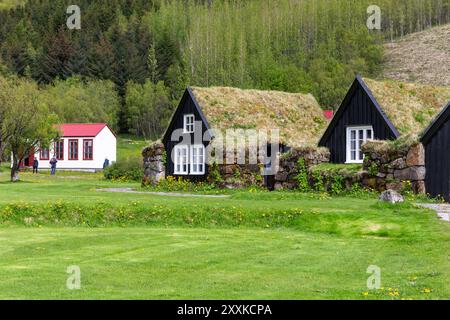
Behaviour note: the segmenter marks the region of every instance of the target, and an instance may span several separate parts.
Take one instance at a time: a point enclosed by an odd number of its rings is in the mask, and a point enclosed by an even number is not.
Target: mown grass
[[[99,188],[122,187],[140,188],[138,183],[114,183],[103,180],[97,175],[66,173],[51,177],[46,174],[22,173],[22,182],[15,184],[8,183],[8,171],[0,174],[0,298],[63,299],[161,299],[301,299],[305,298],[352,299],[446,299],[450,297],[448,258],[450,240],[448,223],[439,220],[432,211],[417,208],[410,202],[400,205],[380,204],[375,196],[369,194],[364,197],[332,197],[321,194],[302,194],[294,192],[232,192],[229,198],[164,197],[155,195],[97,192]],[[66,268],[71,265],[79,265],[82,273],[82,289],[74,292],[66,288]],[[376,265],[381,268],[383,289],[372,291],[366,287],[368,265]]]
[[[200,229],[172,228],[109,228],[99,229],[77,228],[12,228],[0,229],[0,277],[0,298],[71,299],[280,299],[388,299],[415,298],[419,299],[448,298],[448,269],[445,257],[441,257],[442,250],[432,243],[425,241],[419,254],[415,245],[386,239],[342,238],[320,233],[301,233],[290,230],[224,229]],[[372,291],[366,289],[367,267],[374,264],[381,268],[383,289]],[[66,285],[66,268],[76,264],[81,270],[81,290],[67,290]],[[396,289],[400,296],[391,296],[388,288]],[[424,293],[425,289],[431,289],[431,293]]]

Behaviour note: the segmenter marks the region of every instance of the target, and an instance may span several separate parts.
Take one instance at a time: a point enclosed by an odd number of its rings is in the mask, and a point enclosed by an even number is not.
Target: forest
[[[164,130],[167,122],[186,86],[227,86],[309,93],[314,94],[324,108],[337,108],[355,74],[377,78],[380,74],[383,61],[383,43],[437,25],[448,23],[450,19],[450,0],[378,0],[376,4],[381,8],[381,30],[368,30],[366,23],[369,15],[366,9],[375,2],[371,0],[116,0],[101,1],[79,0],[75,2],[81,9],[81,30],[69,30],[66,25],[68,7],[74,1],[62,0],[28,0],[25,4],[11,9],[0,10],[0,74],[4,77],[20,77],[37,83],[49,109],[65,122],[107,121],[117,130],[123,133],[130,133],[152,139],[159,137]]]

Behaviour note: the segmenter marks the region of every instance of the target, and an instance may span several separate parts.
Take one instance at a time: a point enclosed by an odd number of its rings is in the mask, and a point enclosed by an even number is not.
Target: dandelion
[[[362,294],[365,298],[366,297],[369,295],[369,292],[365,291],[367,292],[363,292]]]
[[[422,293],[428,294],[432,292],[432,289],[428,288],[424,288],[422,291]]]

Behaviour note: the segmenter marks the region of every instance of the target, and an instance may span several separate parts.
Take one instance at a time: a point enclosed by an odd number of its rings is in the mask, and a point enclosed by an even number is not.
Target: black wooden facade
[[[174,173],[174,163],[172,153],[175,146],[182,142],[193,143],[195,138],[194,135],[197,135],[196,140],[201,139],[203,146],[207,147],[211,138],[208,134],[204,135],[209,129],[209,125],[196,100],[192,91],[188,86],[180,102],[162,139],[167,154],[166,171],[166,176],[172,176],[178,178],[179,176]],[[194,114],[196,123],[195,129],[195,133],[191,133],[183,134],[175,139],[173,139],[173,133],[178,129],[183,130],[184,114]],[[204,175],[183,175],[180,177],[188,178],[193,181],[201,181],[205,180],[208,174],[208,165],[206,160]],[[198,124],[201,122],[200,127]]]
[[[425,185],[426,183],[426,192],[434,197],[441,196],[448,202],[450,202],[450,102],[436,118],[433,122],[426,130],[422,138],[422,142],[425,148],[426,176]]]
[[[331,162],[336,163],[346,163],[347,146],[346,143],[347,127],[352,126],[372,126],[374,138],[378,140],[393,140],[398,138],[400,134],[383,111],[369,89],[360,76],[357,76],[342,103],[320,141],[318,146],[326,147],[330,150],[331,156]]]

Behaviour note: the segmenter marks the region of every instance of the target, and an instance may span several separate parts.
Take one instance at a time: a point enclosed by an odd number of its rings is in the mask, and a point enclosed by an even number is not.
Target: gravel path
[[[155,192],[151,192],[137,191],[131,188],[106,188],[104,189],[97,189],[96,191],[102,192],[121,193],[143,194],[174,197],[187,197],[208,198],[228,198],[231,196],[227,195],[205,195],[197,194],[177,193]]]
[[[421,206],[425,208],[431,209],[437,212],[437,215],[442,219],[446,221],[450,222],[450,204],[418,204]]]

